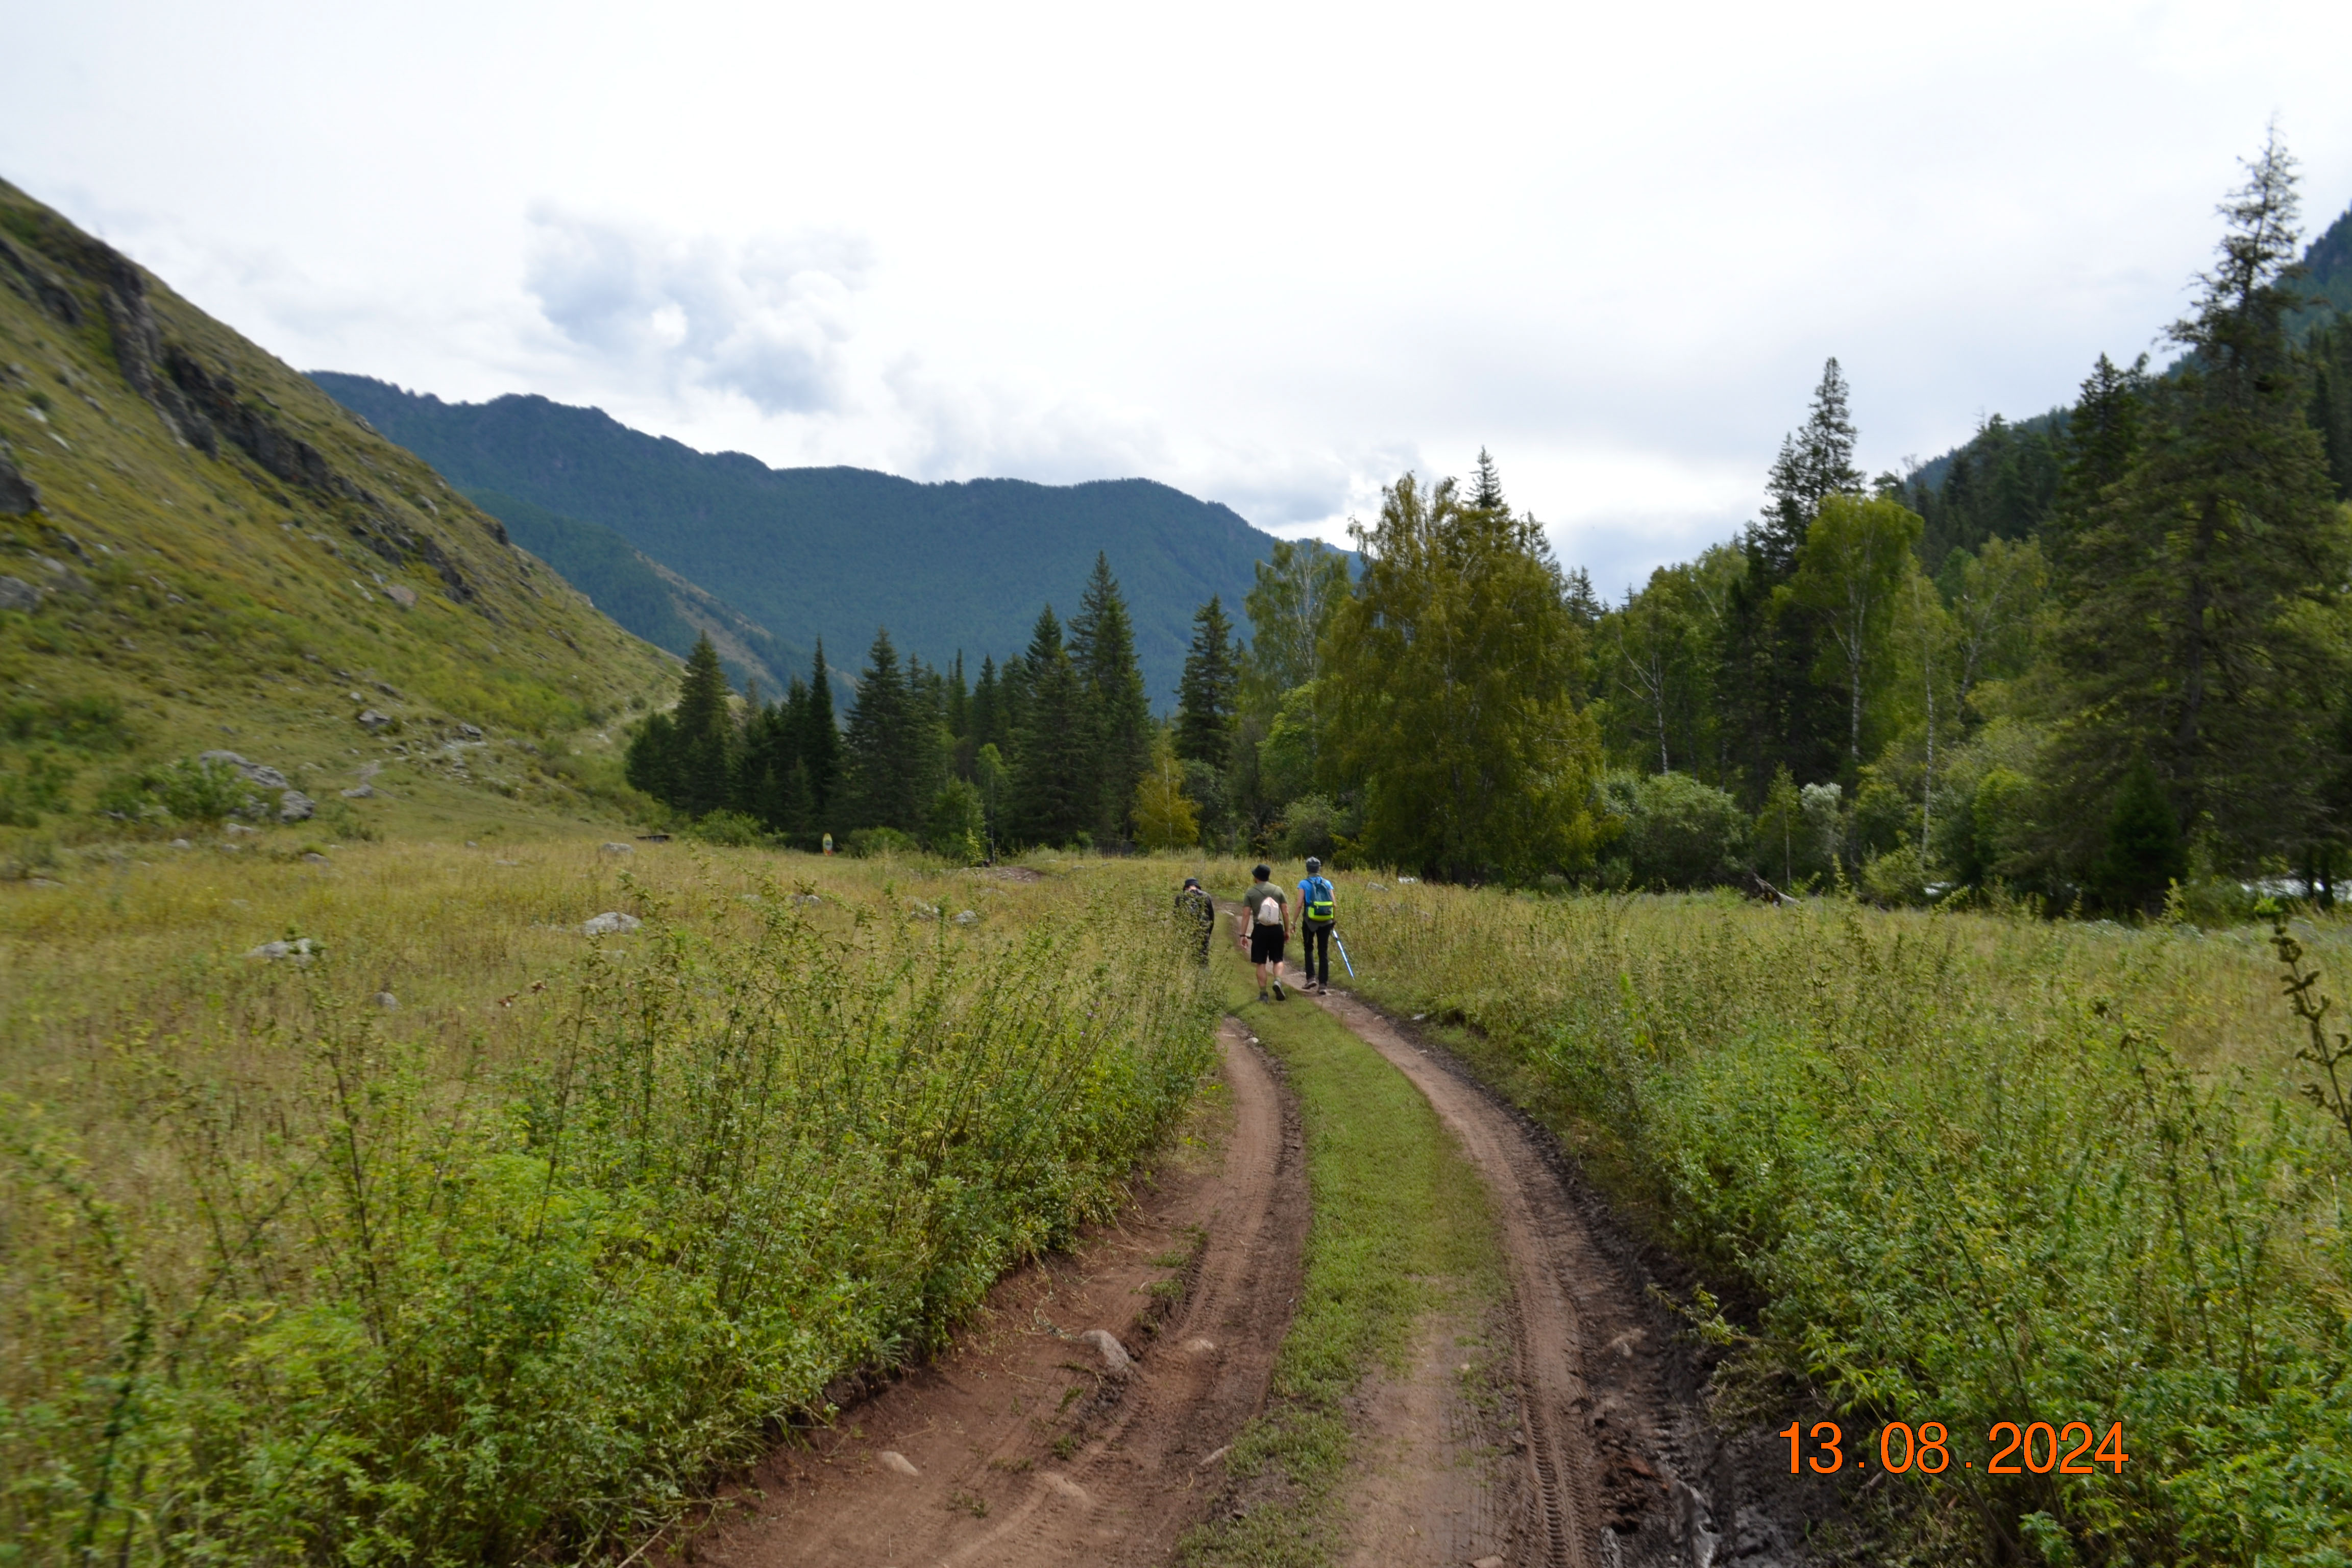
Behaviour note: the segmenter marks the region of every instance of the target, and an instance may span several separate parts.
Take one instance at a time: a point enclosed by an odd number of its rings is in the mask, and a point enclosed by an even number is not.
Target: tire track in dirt
[[[1509,1322],[1528,1488],[1515,1561],[1545,1568],[1707,1567],[1729,1558],[1706,1497],[1684,1478],[1699,1475],[1717,1455],[1689,1389],[1676,1390],[1671,1329],[1646,1294],[1641,1270],[1588,1212],[1598,1199],[1570,1187],[1551,1141],[1443,1054],[1415,1043],[1397,1024],[1351,995],[1338,992],[1317,998],[1329,1013],[1395,1067],[1424,1095],[1487,1183],[1507,1262]],[[1783,1531],[1748,1531],[1762,1556],[1742,1555],[1742,1562],[1779,1562]]]
[[[961,1338],[956,1350],[848,1411],[809,1448],[780,1451],[754,1479],[761,1498],[754,1517],[702,1540],[693,1557],[743,1568],[850,1562],[990,1567],[1160,1563],[1216,1493],[1222,1472],[1206,1464],[1263,1405],[1274,1362],[1296,1302],[1308,1211],[1298,1119],[1267,1063],[1231,1018],[1221,1032],[1233,1117],[1216,1168],[1168,1177],[1131,1214],[1066,1258],[1043,1260],[1003,1282],[992,1295],[987,1322]],[[1198,1240],[1181,1298],[1162,1318],[1151,1292],[1167,1276],[1152,1260]],[[1132,1371],[1118,1374],[1080,1334],[1107,1328],[1136,1358]]]

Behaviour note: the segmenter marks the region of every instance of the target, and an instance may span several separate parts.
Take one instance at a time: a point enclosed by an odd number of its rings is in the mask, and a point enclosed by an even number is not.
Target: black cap
[[[1261,863],[1254,868],[1253,874],[1255,878],[1262,881],[1271,875],[1271,868]]]
[[[1197,889],[1202,887],[1198,878],[1187,876],[1182,885],[1184,889]]]

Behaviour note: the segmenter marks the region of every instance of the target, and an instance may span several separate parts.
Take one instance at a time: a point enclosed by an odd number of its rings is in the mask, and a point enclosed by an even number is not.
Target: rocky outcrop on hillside
[[[74,282],[93,286],[123,381],[154,408],[178,440],[209,457],[220,457],[224,443],[242,453],[269,477],[300,489],[334,510],[357,541],[394,567],[419,562],[434,573],[451,599],[498,620],[470,579],[461,548],[402,522],[371,489],[340,469],[318,447],[288,426],[267,395],[243,392],[233,371],[171,334],[157,316],[143,269],[105,243],[45,215],[34,244],[17,245],[0,237],[0,280],[62,326],[79,329],[89,316]],[[34,504],[32,488],[0,454],[0,513],[29,511]],[[502,523],[468,507],[467,519],[498,546],[509,544]]]

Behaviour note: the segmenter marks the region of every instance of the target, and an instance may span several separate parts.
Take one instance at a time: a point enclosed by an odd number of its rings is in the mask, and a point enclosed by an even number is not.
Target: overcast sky
[[[1459,472],[1489,446],[1515,504],[1533,509],[1606,593],[1736,530],[1829,353],[1843,361],[1871,470],[1948,448],[1986,413],[2032,414],[2069,396],[2096,353],[2136,354],[2181,311],[2219,229],[2212,210],[2273,117],[2303,165],[2308,233],[2352,203],[2352,4],[1846,5],[1071,5],[400,4],[0,0],[8,59],[0,170],[297,366],[365,373],[456,400],[536,391],[709,449],[743,449],[775,464],[856,463],[924,479],[1151,477],[1222,502],[1276,532],[1339,538],[1399,471]]]

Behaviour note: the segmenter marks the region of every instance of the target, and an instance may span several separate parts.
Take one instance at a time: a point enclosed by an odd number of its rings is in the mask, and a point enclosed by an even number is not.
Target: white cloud
[[[879,378],[889,417],[898,431],[898,470],[925,480],[1012,475],[1054,484],[1139,476],[1164,464],[1168,439],[1159,421],[1145,411],[1118,408],[1083,394],[1015,385],[992,378],[949,378],[910,353],[886,368]]]
[[[740,246],[712,236],[682,237],[648,224],[586,217],[542,204],[531,210],[524,286],[550,326],[615,378],[651,378],[675,394],[698,389],[740,395],[765,416],[802,415],[839,410],[848,393],[847,346],[855,332],[854,302],[872,266],[867,245],[852,236],[761,237]]]

